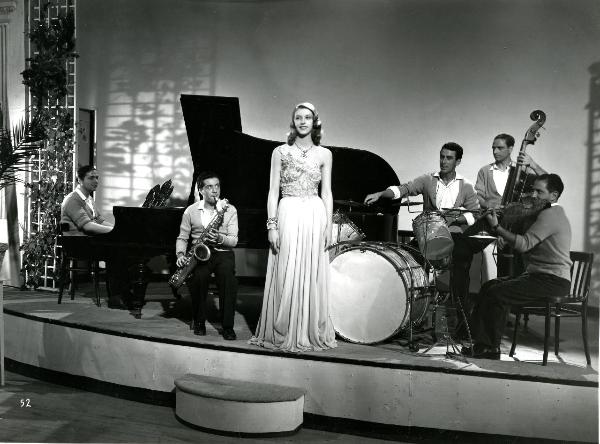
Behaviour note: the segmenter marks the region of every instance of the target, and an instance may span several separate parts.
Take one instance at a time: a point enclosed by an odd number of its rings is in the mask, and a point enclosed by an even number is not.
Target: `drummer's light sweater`
[[[423,196],[423,211],[433,211],[438,210],[436,203],[437,191],[437,185],[439,180],[438,173],[428,173],[420,176],[408,183],[390,187],[396,199],[407,195],[414,196],[419,194]],[[478,199],[472,184],[465,178],[457,174],[456,178],[459,184],[458,194],[455,201],[452,206],[454,208],[463,208],[472,211],[479,209]],[[449,231],[464,231],[468,225],[474,223],[471,217],[471,221],[460,226],[452,225]]]
[[[410,182],[396,187],[398,191],[398,196],[394,196],[397,197],[408,195],[414,196],[420,194],[423,196],[423,210],[428,211],[437,210],[436,202],[437,184],[439,180],[435,173],[431,173],[422,175]],[[458,194],[453,206],[455,208],[461,207],[470,210],[475,210],[479,209],[479,205],[477,197],[472,184],[467,180],[461,176],[456,175],[460,183]]]
[[[516,235],[515,250],[525,253],[525,258],[527,265],[526,271],[530,273],[543,273],[552,274],[570,281],[570,268],[572,264],[570,259],[571,229],[569,221],[562,207],[554,203],[550,208],[545,209],[539,213],[535,222],[524,235]]]

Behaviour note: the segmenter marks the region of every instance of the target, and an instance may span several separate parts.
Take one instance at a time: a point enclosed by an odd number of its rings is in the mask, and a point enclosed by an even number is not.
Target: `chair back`
[[[570,252],[570,257],[573,263],[571,269],[571,288],[570,297],[578,301],[584,301],[588,299],[593,261],[593,253],[573,251]]]
[[[90,236],[77,233],[73,235],[69,235],[69,224],[58,221],[56,225],[57,235],[57,243],[62,249],[63,254],[71,258],[86,259],[90,258],[91,254]]]

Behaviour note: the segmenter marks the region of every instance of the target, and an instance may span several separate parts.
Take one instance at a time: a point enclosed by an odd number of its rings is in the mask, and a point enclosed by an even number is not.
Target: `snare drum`
[[[440,260],[448,257],[453,249],[454,243],[450,231],[442,214],[436,211],[428,211],[422,213],[413,220],[413,229],[421,252],[426,259],[431,260]]]
[[[372,344],[384,341],[410,326],[411,320],[415,326],[423,322],[431,297],[424,270],[409,253],[404,246],[396,244],[369,242],[346,242],[330,248],[337,251],[331,259],[331,281],[329,297],[330,314],[335,330],[341,338],[354,343]],[[408,315],[412,296],[412,301],[411,317]]]
[[[360,229],[360,228],[349,219],[347,215],[337,209],[332,216],[332,236],[331,243],[335,244],[339,242],[359,240],[363,240],[365,238],[365,234]]]

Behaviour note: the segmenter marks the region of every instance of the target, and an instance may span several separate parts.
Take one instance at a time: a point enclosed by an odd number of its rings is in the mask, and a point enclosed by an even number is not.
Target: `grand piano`
[[[238,209],[240,234],[238,246],[249,248],[268,248],[265,224],[267,217],[266,211],[272,150],[285,142],[257,138],[244,133],[241,125],[239,101],[237,97],[225,97],[190,95],[182,95],[180,99],[190,146],[194,170],[194,179],[187,204],[192,204],[194,197],[195,179],[202,170],[214,170],[220,174],[222,181],[221,195],[228,198]],[[332,152],[333,159],[332,176],[332,189],[334,208],[346,212],[349,217],[366,235],[366,240],[397,241],[397,216],[399,207],[390,201],[377,206],[367,207],[360,204],[368,193],[379,191],[390,185],[400,184],[398,178],[392,167],[381,157],[366,150],[326,145]]]
[[[188,205],[194,202],[196,180],[200,172],[207,170],[216,171],[222,178],[221,194],[237,207],[239,221],[239,248],[268,248],[265,224],[271,153],[273,149],[284,142],[261,139],[242,132],[239,98],[195,95],[181,95],[180,99],[193,163],[193,178],[188,199]],[[366,150],[325,145],[333,152],[332,189],[335,209],[341,209],[365,234],[368,241],[396,241],[398,207],[388,201],[378,206],[366,207],[359,205],[367,193],[381,190],[399,182],[394,170],[384,159]],[[114,206],[115,227],[111,233],[95,236],[90,240],[96,256],[102,258],[109,254],[118,254],[128,258],[134,271],[131,275],[134,295],[131,313],[140,319],[147,281],[145,264],[152,257],[163,254],[173,255],[181,218],[184,208],[167,207],[151,208]]]

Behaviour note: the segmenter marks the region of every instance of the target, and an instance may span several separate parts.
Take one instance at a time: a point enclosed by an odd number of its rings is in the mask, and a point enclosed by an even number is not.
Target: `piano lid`
[[[238,98],[194,95],[181,95],[181,102],[194,168],[194,177],[188,203],[193,203],[197,174],[206,170],[214,171],[222,177],[221,196],[228,199],[240,212],[240,242],[249,246],[253,245],[255,236],[261,248],[266,245],[265,222],[272,149],[286,142],[268,140],[254,137],[241,132],[241,119]],[[367,150],[324,145],[332,151],[333,160],[332,175],[332,192],[334,200],[351,200],[362,202],[367,194],[382,190],[391,185],[400,184],[394,169],[382,158]],[[399,207],[391,205],[389,200],[380,205],[370,208],[366,212],[397,215]],[[258,220],[243,220],[253,218]]]

